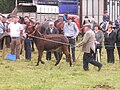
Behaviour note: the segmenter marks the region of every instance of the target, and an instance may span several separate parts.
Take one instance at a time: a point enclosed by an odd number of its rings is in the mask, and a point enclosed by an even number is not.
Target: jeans
[[[72,52],[72,60],[73,60],[73,62],[75,62],[75,47],[74,46],[75,45],[75,39],[72,39],[71,37],[67,37],[69,41],[69,43],[71,46],[68,46],[69,53],[71,51]],[[66,58],[66,61],[68,61],[68,58]],[[70,49],[72,49],[70,50]],[[72,46],[72,47],[71,47]]]
[[[31,60],[31,40],[28,38],[26,38],[24,42],[25,55],[25,58]]]

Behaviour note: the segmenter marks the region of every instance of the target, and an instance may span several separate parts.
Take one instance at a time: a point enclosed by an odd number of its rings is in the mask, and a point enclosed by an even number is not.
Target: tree
[[[0,0],[0,13],[11,13],[12,11],[15,7],[15,0]]]

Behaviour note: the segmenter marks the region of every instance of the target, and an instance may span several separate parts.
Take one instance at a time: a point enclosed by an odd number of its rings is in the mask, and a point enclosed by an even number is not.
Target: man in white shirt
[[[23,29],[22,25],[19,23],[18,24],[19,17],[15,16],[13,18],[13,22],[8,25],[8,29],[10,33],[11,41],[11,54],[15,54],[16,55],[16,59],[20,59],[20,45],[21,45],[20,41],[20,37],[22,33]]]
[[[75,22],[72,22],[72,20],[70,17],[67,21],[67,23],[65,23],[63,28],[64,36],[66,36],[68,38],[69,42],[69,44],[73,45],[72,46],[71,48],[72,54],[72,58],[74,63],[75,61],[75,47],[73,47],[75,44],[75,40],[79,33],[79,30]],[[70,45],[69,47],[69,52],[70,50]],[[65,60],[68,61],[68,59]]]

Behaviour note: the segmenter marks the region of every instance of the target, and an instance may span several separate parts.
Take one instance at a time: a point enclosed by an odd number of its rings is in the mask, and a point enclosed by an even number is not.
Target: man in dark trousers
[[[83,68],[85,71],[89,71],[89,66],[88,65],[89,63],[93,64],[93,65],[98,67],[98,71],[100,71],[102,66],[103,65],[95,60],[94,59],[93,55],[95,52],[95,42],[97,44],[98,43],[95,38],[95,34],[91,29],[91,25],[90,24],[86,24],[84,29],[85,31],[85,33],[83,37],[83,39],[80,43],[79,42],[77,46],[82,45],[82,51],[84,52],[83,59]]]
[[[50,34],[59,34],[59,33],[58,29],[54,26],[54,22],[50,21],[49,24],[49,26],[47,30],[46,28],[45,34],[49,35]],[[47,51],[46,54],[46,60],[51,60],[51,51]],[[57,61],[58,60],[59,60],[58,54],[55,50],[54,53],[54,55]]]
[[[104,44],[107,54],[107,63],[113,63],[114,64],[115,63],[114,54],[115,45],[116,39],[116,33],[113,28],[113,27],[114,26],[109,24],[107,30],[107,32],[105,32],[104,37]],[[118,44],[117,43],[117,45],[118,45]]]
[[[66,36],[68,38],[69,42],[70,45],[71,43],[71,46],[68,46],[69,52],[73,53],[72,54],[72,59],[74,63],[76,59],[75,54],[75,47],[74,47],[76,40],[77,35],[78,37],[79,31],[79,30],[75,22],[74,21],[73,23],[71,18],[68,18],[67,22],[65,23],[63,28],[64,36]],[[66,61],[68,61],[68,58],[66,58]]]
[[[119,27],[117,31],[116,40],[116,44],[119,57],[119,63],[120,61],[120,25],[119,23]]]

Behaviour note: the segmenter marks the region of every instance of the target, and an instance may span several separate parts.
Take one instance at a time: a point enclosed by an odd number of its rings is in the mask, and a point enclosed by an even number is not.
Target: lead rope
[[[36,38],[42,40],[48,41],[61,44],[66,45],[68,45],[73,46],[70,44],[61,42],[48,39],[35,36],[31,36],[31,37]]]

